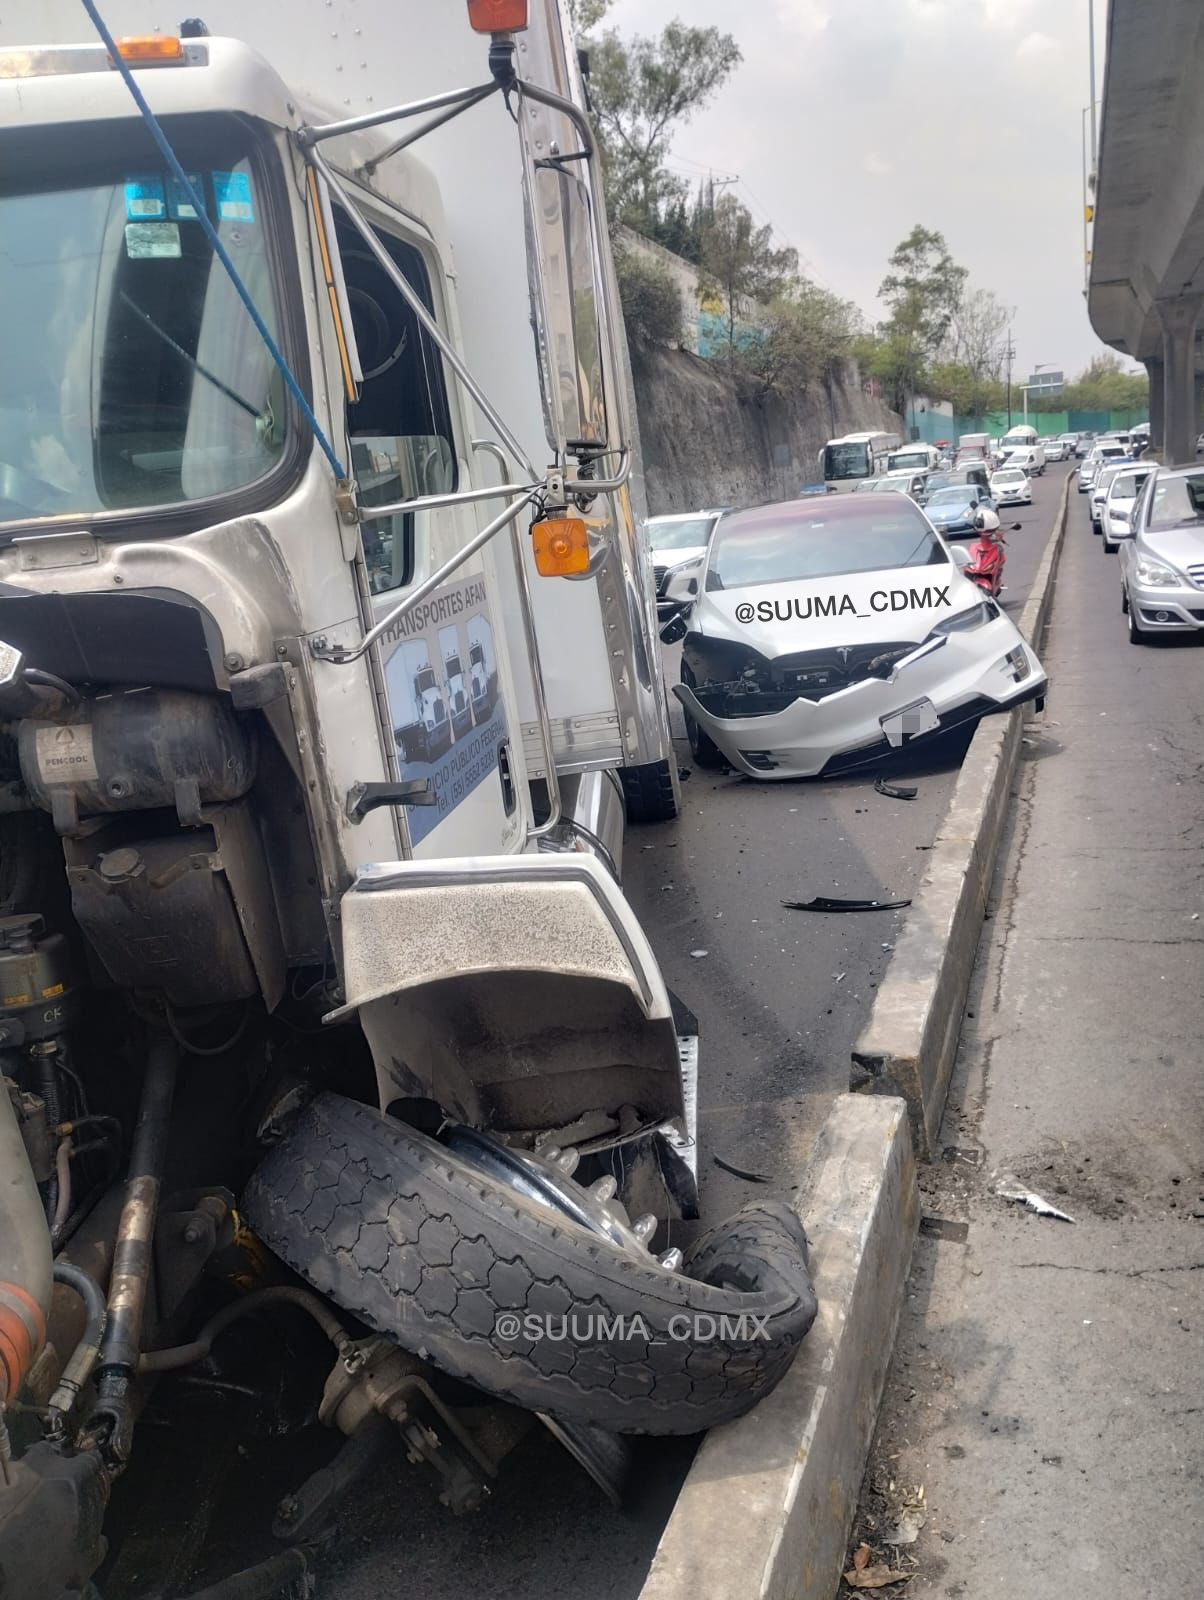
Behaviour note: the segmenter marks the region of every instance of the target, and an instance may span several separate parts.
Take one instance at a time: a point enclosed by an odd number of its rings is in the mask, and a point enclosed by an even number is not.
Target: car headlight
[[[999,609],[993,600],[988,599],[964,611],[957,613],[935,625],[930,632],[929,638],[946,637],[955,633],[976,629],[999,616]]]
[[[1150,587],[1180,587],[1183,581],[1174,569],[1147,556],[1143,556],[1138,559],[1135,571],[1135,575],[1138,583]]]

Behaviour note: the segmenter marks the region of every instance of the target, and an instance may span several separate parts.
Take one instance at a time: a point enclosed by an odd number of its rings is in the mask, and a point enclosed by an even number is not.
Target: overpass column
[[[1157,310],[1163,333],[1163,357],[1165,369],[1165,459],[1169,465],[1193,460],[1196,432],[1194,425],[1196,396],[1195,387],[1195,332],[1204,298],[1198,295],[1184,296],[1157,302]]]
[[[1162,357],[1151,357],[1143,363],[1146,369],[1149,381],[1149,392],[1151,448],[1155,450],[1162,450],[1165,434],[1164,425],[1165,373]]]

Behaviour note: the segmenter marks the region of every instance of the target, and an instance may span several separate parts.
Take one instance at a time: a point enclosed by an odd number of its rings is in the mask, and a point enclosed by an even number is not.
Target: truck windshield
[[[281,458],[285,443],[287,408],[276,370],[181,188],[170,178],[143,130],[123,126],[68,140],[46,131],[34,147],[16,135],[0,163],[0,521],[164,506],[229,494],[261,480]],[[269,223],[250,131],[232,118],[191,119],[172,134],[180,157],[269,328],[278,329],[277,289],[265,237]]]

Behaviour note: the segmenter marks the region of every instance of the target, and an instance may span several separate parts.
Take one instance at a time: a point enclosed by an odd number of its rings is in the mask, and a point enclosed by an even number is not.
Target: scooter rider
[[[980,506],[973,521],[977,537],[971,548],[971,560],[965,569],[966,575],[995,598],[1002,592],[1002,575],[1006,557],[1004,549],[1005,544],[998,515],[989,508]]]

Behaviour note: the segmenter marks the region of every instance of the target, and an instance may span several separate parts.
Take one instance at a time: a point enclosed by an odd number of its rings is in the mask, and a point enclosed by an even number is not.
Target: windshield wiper
[[[159,339],[191,366],[194,370],[255,420],[258,426],[264,419],[262,412],[208,369],[158,325],[146,312],[133,301],[126,291],[119,290],[120,299]]]

